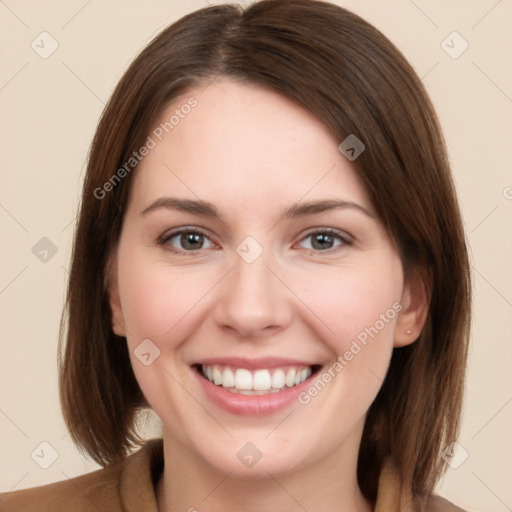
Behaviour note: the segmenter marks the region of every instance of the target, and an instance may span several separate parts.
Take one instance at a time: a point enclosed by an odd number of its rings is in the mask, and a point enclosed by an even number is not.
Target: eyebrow
[[[209,218],[222,220],[222,216],[216,207],[211,203],[201,200],[182,199],[170,197],[160,197],[142,211],[141,215],[146,215],[156,210],[163,209],[168,209],[181,211]],[[319,200],[290,205],[282,214],[281,218],[295,218],[322,213],[323,212],[336,209],[353,209],[362,213],[372,218],[376,217],[362,206],[354,202],[343,200]]]

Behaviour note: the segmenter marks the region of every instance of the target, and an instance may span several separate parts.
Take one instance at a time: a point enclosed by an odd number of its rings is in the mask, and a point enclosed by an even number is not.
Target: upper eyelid
[[[331,228],[325,227],[327,228],[310,228],[306,233],[302,235],[303,239],[306,236],[310,236],[311,234],[320,233],[327,233],[337,235],[341,237],[353,238],[350,234],[343,230],[342,230],[335,228]]]

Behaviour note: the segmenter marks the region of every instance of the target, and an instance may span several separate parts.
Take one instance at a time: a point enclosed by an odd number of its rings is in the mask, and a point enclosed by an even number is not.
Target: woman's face
[[[277,475],[318,464],[328,464],[342,456],[355,461],[366,412],[382,384],[394,346],[412,342],[419,332],[404,334],[407,329],[415,329],[414,293],[403,277],[401,262],[350,162],[338,149],[339,143],[317,118],[281,95],[257,86],[218,80],[205,87],[199,87],[173,102],[162,114],[148,140],[148,152],[137,169],[117,251],[110,293],[115,333],[126,336],[134,372],[147,401],[163,421],[165,441],[195,460],[226,473],[255,476],[270,473]]]

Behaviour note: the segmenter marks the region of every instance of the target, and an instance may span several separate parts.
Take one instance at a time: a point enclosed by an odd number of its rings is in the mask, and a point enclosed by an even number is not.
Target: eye
[[[171,250],[178,252],[191,252],[210,248],[214,245],[208,237],[202,232],[198,230],[189,228],[187,229],[182,229],[171,233],[163,237],[160,243],[166,246],[170,246]]]
[[[340,246],[351,244],[351,240],[347,237],[336,231],[329,229],[325,229],[319,230],[310,233],[299,242],[302,247],[310,251],[321,252],[331,252]]]

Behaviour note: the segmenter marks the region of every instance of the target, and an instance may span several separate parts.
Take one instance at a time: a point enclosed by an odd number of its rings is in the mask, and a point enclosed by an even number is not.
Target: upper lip
[[[291,366],[306,367],[319,365],[318,363],[290,358],[282,357],[242,358],[244,357],[215,357],[211,358],[207,358],[196,361],[190,366],[199,365],[205,365],[209,366],[213,365],[226,366],[230,366],[235,368],[254,369],[268,369],[286,366]]]

